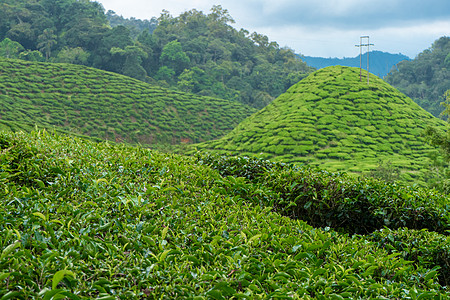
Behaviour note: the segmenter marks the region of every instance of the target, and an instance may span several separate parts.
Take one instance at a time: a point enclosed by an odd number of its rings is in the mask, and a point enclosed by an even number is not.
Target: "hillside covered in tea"
[[[159,144],[174,144],[198,142],[220,137],[232,129],[242,120],[256,110],[238,102],[173,91],[117,74],[77,65],[29,62],[25,61],[0,58],[0,128],[15,130],[19,129],[28,131],[36,125],[41,128],[54,128],[77,134],[87,135],[95,138],[148,145]]]
[[[241,157],[198,156],[194,157],[165,154],[140,147],[106,142],[96,143],[68,136],[51,134],[44,131],[29,133],[0,132],[0,298],[5,299],[314,299],[449,299],[450,269],[450,250],[448,198],[433,191],[386,183],[370,178],[358,178],[261,160]]]
[[[426,164],[428,152],[432,149],[421,135],[426,126],[444,127],[445,123],[429,114],[410,99],[374,75],[370,74],[370,82],[368,86],[365,71],[361,83],[358,68],[336,66],[318,70],[295,85],[262,110],[243,121],[238,127],[221,139],[197,145],[197,149],[212,151],[241,153],[247,155],[260,155],[261,157],[285,162],[306,163],[319,166],[332,171],[364,172],[375,169],[380,161],[390,161],[394,167],[412,171],[402,173],[403,179],[410,179]]]

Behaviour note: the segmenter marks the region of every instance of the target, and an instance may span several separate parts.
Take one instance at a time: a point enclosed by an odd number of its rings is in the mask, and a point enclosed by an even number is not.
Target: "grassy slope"
[[[221,139],[197,145],[197,149],[244,153],[245,155],[259,154],[263,157],[285,162],[308,163],[333,171],[364,172],[375,168],[379,160],[391,161],[394,166],[413,172],[404,175],[407,179],[424,166],[430,146],[426,144],[421,134],[424,128],[428,125],[439,127],[445,123],[433,117],[408,98],[371,73],[369,86],[364,76],[363,83],[359,79],[359,69],[339,66],[334,66],[317,71],[295,85],[262,110],[243,121],[238,127]]]
[[[0,128],[21,129],[29,130],[36,124],[41,127],[50,128],[55,127],[60,130],[116,141],[123,141],[147,145],[159,143],[175,144],[204,141],[222,136],[255,110],[234,102],[172,91],[123,76],[77,65],[63,64],[35,63],[18,60],[0,59]]]
[[[385,244],[382,237],[373,243],[361,236],[341,235],[329,229],[315,229],[303,222],[283,217],[264,201],[259,202],[270,189],[252,183],[244,178],[226,177],[194,158],[163,154],[145,149],[105,143],[96,144],[71,137],[49,135],[43,132],[31,134],[0,132],[0,251],[0,297],[23,299],[69,297],[73,299],[128,299],[135,298],[166,299],[202,297],[206,299],[262,299],[283,298],[306,299],[430,299],[449,299],[449,294],[437,282],[438,272],[429,266],[416,265],[399,257],[406,251],[390,253],[379,246]],[[411,205],[406,197],[402,207]]]

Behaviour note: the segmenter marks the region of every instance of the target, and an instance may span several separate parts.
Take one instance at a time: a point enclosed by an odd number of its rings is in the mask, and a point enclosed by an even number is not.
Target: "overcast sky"
[[[450,0],[194,0],[188,1],[184,0],[96,0],[105,6],[106,11],[111,10],[127,18],[150,19],[154,17],[159,17],[163,9],[168,10],[172,16],[176,17],[183,12],[194,8],[208,14],[213,5],[220,5],[227,10],[236,22],[233,26],[237,29],[244,28],[251,32],[257,32],[268,36],[271,41],[275,41],[282,47],[286,46],[292,49],[297,53],[309,56],[334,57],[356,57],[359,53],[359,48],[354,46],[360,42],[360,36],[370,36],[370,42],[375,45],[370,49],[394,53],[401,53],[413,58],[422,51],[430,47],[435,40],[442,36],[450,36]]]

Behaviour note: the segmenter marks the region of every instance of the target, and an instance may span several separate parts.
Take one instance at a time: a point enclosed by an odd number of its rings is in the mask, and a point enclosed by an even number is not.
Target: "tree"
[[[91,63],[94,67],[113,72],[122,73],[122,69],[126,59],[126,56],[112,55],[111,50],[113,48],[125,49],[128,46],[134,45],[134,43],[130,36],[130,31],[126,27],[122,26],[118,26],[111,29],[107,29],[101,37],[98,47],[90,51],[92,55]]]
[[[19,53],[19,58],[23,60],[41,62],[45,61],[41,52],[36,50],[28,50]]]
[[[108,30],[108,28],[88,18],[81,18],[78,23],[66,31],[64,36],[65,46],[72,47],[72,48],[81,47],[88,51],[94,51],[99,48],[103,37]]]
[[[175,71],[176,75],[179,75],[184,69],[188,67],[190,60],[182,48],[181,43],[176,40],[171,42],[164,46],[160,58],[160,60],[163,65],[168,67]]]
[[[450,85],[450,60],[449,56],[450,50],[450,37],[441,37],[434,42],[430,48],[423,51],[413,61],[403,61],[398,64],[396,68],[389,73],[385,78],[386,81],[407,95],[422,107],[438,118],[442,110],[441,102],[445,101],[443,95]]]
[[[90,54],[80,47],[73,48],[65,47],[58,53],[58,54],[56,58],[54,60],[55,62],[64,63],[69,63],[74,64],[85,65],[87,62]]]
[[[125,56],[125,61],[121,71],[121,73],[127,76],[141,80],[145,81],[147,74],[145,70],[142,66],[142,58],[147,57],[147,53],[142,50],[138,45],[128,46],[124,49],[117,48],[115,47],[111,49],[111,54],[116,55]]]
[[[8,58],[19,58],[19,53],[25,50],[23,46],[19,43],[11,40],[12,39],[6,38],[1,42],[0,43],[0,56]]]
[[[449,165],[450,159],[450,131],[444,132],[439,132],[436,128],[428,127],[426,130],[426,135],[430,143],[435,146],[439,147],[441,153],[434,153],[432,157],[432,161],[428,175],[427,181],[429,186],[447,194],[450,194],[450,169]],[[445,108],[442,114],[449,116],[450,114],[450,90],[447,90],[444,96],[446,101],[442,104]]]
[[[18,42],[26,48],[29,49],[33,49],[35,45],[35,37],[34,32],[30,23],[25,22],[21,22],[17,24],[11,27],[11,28],[7,33],[7,37],[13,40]]]
[[[46,61],[48,61],[51,55],[51,51],[53,47],[53,46],[57,44],[56,37],[56,36],[53,29],[48,28],[43,31],[43,32],[38,38],[38,47],[41,52],[44,53]]]
[[[174,80],[175,75],[175,71],[172,69],[166,66],[163,66],[159,68],[155,76],[155,79],[165,82],[167,84],[171,84]]]
[[[210,18],[216,22],[223,23],[221,24],[235,23],[234,19],[232,18],[227,9],[223,9],[221,5],[214,5],[211,9],[211,13],[209,14],[209,18]]]
[[[159,56],[156,52],[157,50],[157,42],[155,36],[147,31],[143,31],[138,37],[137,39],[143,51],[147,53],[147,57],[143,59],[142,66],[146,71],[148,75],[155,74],[158,69],[159,65]]]
[[[198,67],[193,67],[191,70],[185,69],[182,74],[178,78],[178,82],[177,84],[180,89],[186,92],[198,93],[204,90],[209,88],[212,84],[211,79],[207,76],[206,72]]]

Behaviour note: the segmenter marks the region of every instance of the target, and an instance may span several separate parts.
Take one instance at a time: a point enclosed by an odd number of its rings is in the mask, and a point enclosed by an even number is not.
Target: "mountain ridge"
[[[400,53],[398,54],[394,54],[386,52],[378,51],[370,51],[369,54],[369,71],[374,74],[381,78],[387,75],[395,65],[402,61],[411,59],[409,57]],[[360,67],[360,59],[359,55],[355,57],[333,58],[316,57],[310,56],[306,56],[300,55],[300,59],[307,63],[309,65],[317,69],[326,68],[324,67],[339,65],[351,67]],[[361,56],[361,64],[363,69],[367,69],[367,52]]]

